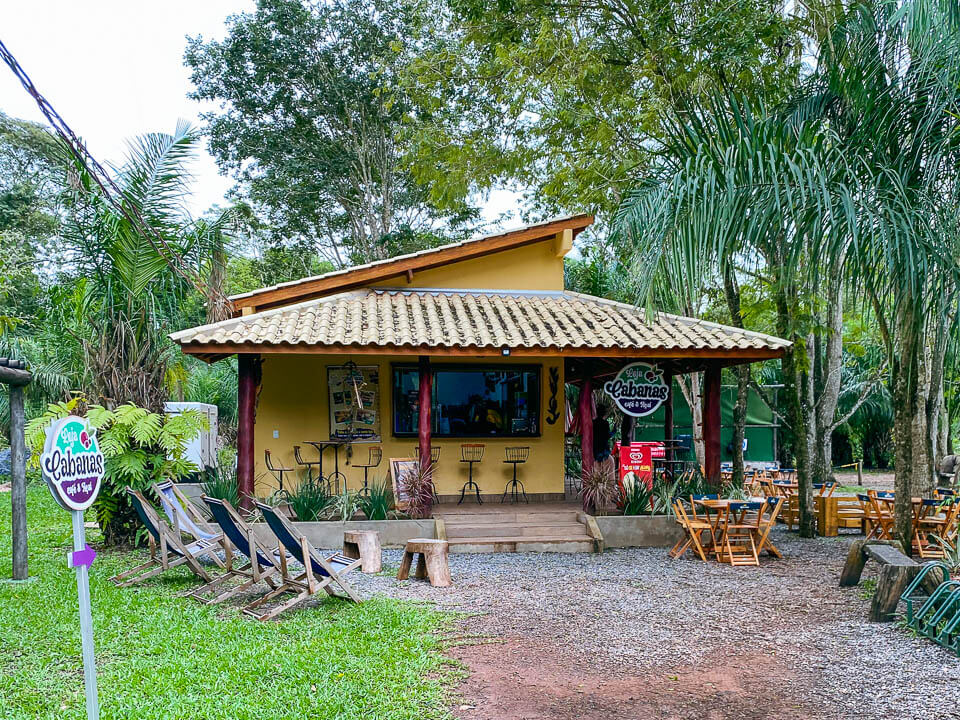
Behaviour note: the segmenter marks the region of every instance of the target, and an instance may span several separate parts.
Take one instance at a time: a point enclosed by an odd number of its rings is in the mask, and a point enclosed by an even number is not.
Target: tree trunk
[[[692,419],[692,425],[693,447],[698,465],[703,467],[705,460],[703,433],[703,415],[701,385],[701,373],[696,372],[677,376],[678,384],[690,410]]]
[[[732,447],[733,451],[732,464],[732,479],[735,486],[742,487],[744,480],[744,458],[743,447],[745,432],[750,371],[749,363],[736,366],[735,371],[737,378],[737,394],[732,416],[733,426]],[[740,291],[731,269],[728,265],[724,272],[724,287],[725,297],[732,322],[735,327],[744,329],[742,314]]]
[[[914,462],[913,452],[914,442],[913,424],[916,415],[918,375],[918,318],[911,298],[901,298],[895,306],[897,344],[896,351],[891,354],[891,370],[893,389],[895,472],[895,535],[909,554],[912,546],[912,481]]]
[[[822,355],[818,350],[817,364],[818,378],[810,411],[814,419],[814,439],[811,447],[812,475],[814,482],[820,483],[832,480],[832,433],[836,426],[835,419],[841,388],[843,357],[842,351],[843,307],[842,284],[838,277],[831,282],[827,299],[826,341],[823,345]]]

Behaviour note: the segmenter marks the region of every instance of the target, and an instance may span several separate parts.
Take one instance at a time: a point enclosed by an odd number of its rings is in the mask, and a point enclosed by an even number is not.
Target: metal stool
[[[313,466],[318,466],[318,477],[322,477],[322,466],[320,462],[316,461],[307,461],[302,458],[301,453],[301,449],[299,445],[294,445],[294,454],[297,464],[306,467],[308,471],[308,480],[312,482],[312,470]]]
[[[355,468],[363,468],[364,472],[364,477],[363,488],[360,490],[361,494],[369,495],[368,476],[368,469],[379,466],[382,459],[382,448],[378,446],[368,448],[368,458],[366,464],[353,463]]]
[[[294,468],[290,467],[274,466],[272,462],[271,451],[267,449],[264,451],[265,455],[265,464],[268,470],[278,479],[279,485],[278,493],[285,493],[283,485],[283,475],[287,472],[293,472]]]
[[[431,462],[431,466],[435,467],[439,460],[441,452],[441,447],[431,445],[430,452]],[[432,498],[435,503],[439,503],[439,498],[436,491],[435,479],[432,475],[431,489],[432,487]],[[418,462],[420,458],[420,449],[418,445],[414,447],[414,456]]]
[[[472,470],[474,463],[481,463],[484,452],[485,444],[461,444],[461,463],[468,463],[468,481],[463,485],[460,498],[458,505],[462,503],[466,493],[469,489],[475,492],[478,503],[482,504],[479,487],[472,477]]]
[[[506,447],[504,464],[513,464],[513,479],[506,486],[501,501],[502,504],[506,499],[509,492],[511,497],[511,501],[515,503],[519,501],[518,488],[525,502],[529,504],[523,484],[517,477],[517,465],[526,462],[529,456],[530,447]]]

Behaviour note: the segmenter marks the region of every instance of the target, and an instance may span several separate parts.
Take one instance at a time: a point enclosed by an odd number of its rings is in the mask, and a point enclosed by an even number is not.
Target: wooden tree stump
[[[382,557],[379,533],[375,531],[344,531],[343,555],[352,559],[361,559],[361,572],[368,574],[379,573],[382,568]]]
[[[414,576],[419,579],[428,578],[431,584],[436,587],[446,587],[452,585],[448,561],[448,543],[444,540],[416,538],[407,541],[403,559],[397,575],[397,580],[406,580],[409,576],[409,571],[415,555],[418,558],[417,567]]]

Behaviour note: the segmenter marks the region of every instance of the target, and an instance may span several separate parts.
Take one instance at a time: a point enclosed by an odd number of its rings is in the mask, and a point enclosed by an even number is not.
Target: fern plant
[[[153,483],[168,480],[178,481],[198,469],[185,455],[187,443],[207,427],[207,421],[201,414],[191,411],[171,416],[151,412],[131,404],[123,404],[112,411],[99,405],[91,405],[86,408],[85,416],[90,426],[97,431],[100,447],[105,459],[105,473],[102,487],[93,508],[107,544],[134,543],[140,524],[124,488],[145,490]],[[47,429],[54,421],[71,414],[83,414],[84,401],[81,396],[68,401],[50,404],[45,412],[29,422],[26,429],[27,442],[31,450],[31,464],[38,468]]]

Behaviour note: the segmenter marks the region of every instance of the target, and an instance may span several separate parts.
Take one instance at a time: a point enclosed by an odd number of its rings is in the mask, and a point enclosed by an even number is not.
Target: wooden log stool
[[[344,531],[343,554],[346,558],[361,559],[361,569],[364,574],[377,573],[381,571],[381,547],[378,531]]]
[[[397,575],[397,580],[407,580],[415,554],[418,561],[414,577],[421,579],[428,578],[431,584],[436,587],[446,587],[452,585],[448,562],[448,544],[446,540],[415,538],[407,541],[403,559]]]

